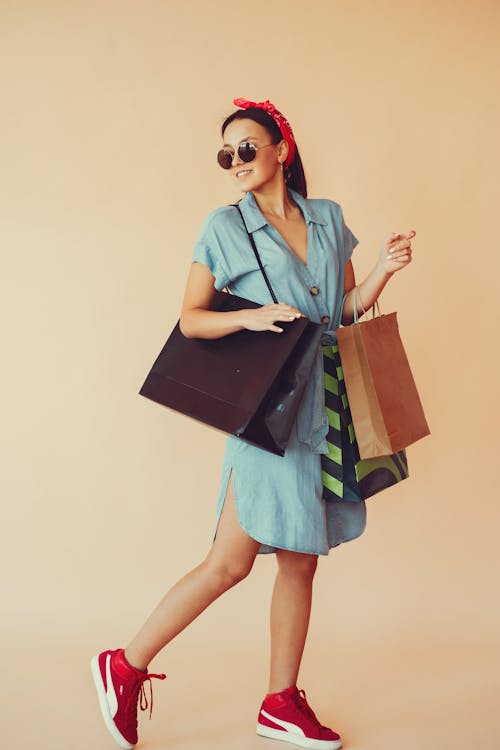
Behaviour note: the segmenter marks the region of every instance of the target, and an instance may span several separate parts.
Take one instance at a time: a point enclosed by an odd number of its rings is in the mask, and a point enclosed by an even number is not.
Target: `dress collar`
[[[253,232],[261,228],[269,223],[262,213],[258,206],[253,193],[248,191],[239,203],[248,231]],[[312,206],[310,201],[292,189],[288,188],[289,195],[302,211],[307,224],[314,223],[322,225],[326,225],[327,223]]]

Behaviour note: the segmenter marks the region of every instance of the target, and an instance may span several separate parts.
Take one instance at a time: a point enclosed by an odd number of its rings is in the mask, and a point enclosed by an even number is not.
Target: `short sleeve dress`
[[[281,457],[229,435],[226,440],[219,494],[216,509],[215,538],[231,472],[233,476],[235,504],[240,524],[246,533],[261,543],[258,553],[272,553],[278,548],[305,553],[327,555],[331,548],[360,536],[366,527],[366,506],[364,501],[324,500],[320,456],[327,452],[326,437],[328,426],[324,403],[322,351],[320,346],[315,370],[306,389],[285,455]],[[344,280],[344,268],[358,241],[346,224],[340,204],[327,199],[307,199],[290,189],[289,195],[302,211],[308,230],[308,247],[307,264],[303,263],[261,212],[252,193],[248,191],[239,204],[247,228],[252,234],[277,299],[296,307],[314,322],[328,324],[330,343],[336,340],[334,332],[340,325]],[[273,302],[257,263],[239,212],[234,206],[224,206],[211,212],[204,222],[191,259],[205,264],[214,276],[216,289],[229,288],[232,293],[264,305]]]

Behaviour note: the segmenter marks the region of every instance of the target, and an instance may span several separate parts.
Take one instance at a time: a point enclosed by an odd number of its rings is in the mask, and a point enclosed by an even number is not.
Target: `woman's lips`
[[[248,170],[240,170],[236,172],[236,176],[237,178],[241,178],[249,174],[254,170],[250,169]]]

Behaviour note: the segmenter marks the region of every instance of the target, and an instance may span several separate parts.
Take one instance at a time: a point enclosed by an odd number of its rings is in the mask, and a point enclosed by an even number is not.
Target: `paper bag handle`
[[[358,286],[357,288],[357,284],[354,289],[353,302],[354,300],[354,324],[358,324],[358,319],[357,304],[356,297]],[[378,299],[376,299],[372,307],[372,318],[376,317],[375,316],[375,305],[377,306],[378,314],[381,315]],[[359,297],[359,301],[361,305],[364,314],[366,314],[366,311],[364,307],[360,295]]]

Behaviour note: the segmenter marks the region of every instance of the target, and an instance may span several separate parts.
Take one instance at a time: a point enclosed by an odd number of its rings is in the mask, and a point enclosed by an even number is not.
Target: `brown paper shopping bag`
[[[407,357],[399,334],[396,312],[381,315],[377,304],[379,314],[376,318],[374,305],[372,319],[358,323],[356,308],[356,289],[354,295],[354,323],[336,330],[346,389],[355,433],[359,448],[360,458],[365,459],[388,455],[399,451],[430,433]]]

